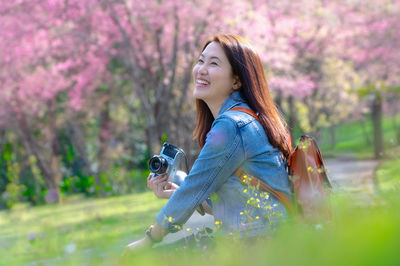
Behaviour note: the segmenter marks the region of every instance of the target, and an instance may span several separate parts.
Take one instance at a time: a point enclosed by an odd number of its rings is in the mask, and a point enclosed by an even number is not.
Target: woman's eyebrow
[[[210,59],[216,59],[220,61],[222,61],[218,58],[220,57],[215,56],[211,56]],[[201,57],[205,57],[202,53],[200,56]]]

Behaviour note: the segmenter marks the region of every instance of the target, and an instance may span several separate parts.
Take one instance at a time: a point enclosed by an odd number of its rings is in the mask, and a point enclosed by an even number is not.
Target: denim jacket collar
[[[234,91],[234,92],[230,94],[221,107],[219,112],[218,116],[225,112],[226,111],[236,106],[246,102],[245,101],[242,96],[240,92],[241,91]]]

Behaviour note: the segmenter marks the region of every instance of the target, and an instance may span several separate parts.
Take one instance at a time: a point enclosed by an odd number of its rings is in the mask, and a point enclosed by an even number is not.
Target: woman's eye
[[[203,63],[204,61],[202,59],[198,59],[198,63]]]
[[[219,65],[215,62],[211,62],[212,65]]]

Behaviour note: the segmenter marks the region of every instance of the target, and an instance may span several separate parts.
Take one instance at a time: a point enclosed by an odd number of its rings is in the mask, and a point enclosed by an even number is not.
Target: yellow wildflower
[[[311,172],[314,172],[314,168],[310,167],[308,167],[307,170]]]
[[[241,212],[240,211],[240,215],[243,215],[245,213]]]
[[[256,216],[255,219],[258,220],[259,218],[259,216]]]
[[[247,189],[244,189],[243,192],[246,193],[247,193]]]
[[[257,197],[256,202],[260,202],[260,201]]]
[[[169,217],[168,220],[171,224],[173,222],[173,218],[171,217]]]
[[[215,221],[215,225],[220,225],[222,223],[219,221]]]

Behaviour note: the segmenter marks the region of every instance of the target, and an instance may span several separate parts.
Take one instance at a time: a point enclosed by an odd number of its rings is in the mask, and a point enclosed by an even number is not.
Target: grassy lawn
[[[380,191],[390,192],[391,191],[399,191],[400,189],[400,158],[398,155],[397,158],[392,159],[390,160],[384,161],[377,171],[376,175],[378,187],[379,187]]]
[[[366,159],[373,158],[374,154],[373,137],[373,130],[371,118],[367,118],[364,124],[359,121],[354,122],[337,126],[335,130],[336,140],[336,145],[332,148],[331,141],[331,135],[328,129],[322,131],[322,136],[319,144],[324,157],[335,157],[345,155],[350,155],[360,159]],[[396,138],[396,131],[393,125],[392,118],[385,116],[383,118],[383,125],[384,143],[386,151],[390,151],[392,147],[398,145]],[[398,115],[396,119],[400,122],[400,115]]]
[[[240,242],[236,239],[216,241],[214,245],[195,250],[156,249],[136,254],[126,261],[126,265],[292,265],[399,265],[398,248],[400,244],[400,202],[399,193],[395,193],[388,197],[384,193],[382,199],[378,200],[374,206],[362,207],[352,205],[348,195],[336,195],[333,201],[336,215],[331,223],[322,225],[311,225],[300,223],[286,225],[272,238],[262,242]],[[31,208],[21,206],[13,210],[0,212],[0,265],[115,265],[119,259],[124,246],[132,240],[141,237],[146,227],[154,221],[154,217],[165,201],[156,199],[150,192],[106,199],[71,199],[63,204]]]
[[[112,260],[120,255],[125,245],[131,241],[143,235],[145,229],[153,222],[158,211],[166,201],[157,199],[150,192],[132,195],[105,199],[94,199],[72,198],[63,204],[42,206],[34,208],[20,205],[10,211],[0,211],[0,265],[18,265],[29,262],[35,262],[46,265],[64,265],[98,264],[103,260],[107,261]]]

